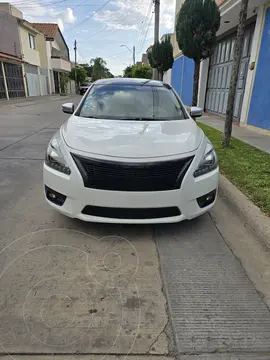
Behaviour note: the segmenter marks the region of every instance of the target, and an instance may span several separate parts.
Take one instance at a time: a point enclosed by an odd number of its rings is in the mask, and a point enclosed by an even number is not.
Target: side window
[[[29,32],[29,44],[31,49],[35,49],[36,48],[35,43],[35,37],[31,34]]]

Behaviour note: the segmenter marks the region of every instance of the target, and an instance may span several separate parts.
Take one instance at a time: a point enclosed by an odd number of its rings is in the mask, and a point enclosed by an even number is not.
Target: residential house
[[[65,91],[62,84],[61,78],[67,74],[71,71],[71,65],[69,55],[69,49],[61,32],[57,24],[45,23],[32,23],[33,27],[45,34],[47,54],[49,71],[50,75],[49,74],[50,81],[51,91],[56,93],[60,93]]]
[[[144,65],[149,65],[149,61],[148,58],[147,53],[143,53],[142,56],[141,63]]]
[[[270,22],[270,3],[265,0],[249,0],[243,47],[237,85],[234,107],[234,120],[241,125],[257,127],[266,130],[270,130],[270,117],[268,116],[270,92],[270,50],[270,38],[269,34]],[[236,0],[216,0],[221,12],[221,25],[217,34],[218,38],[217,44],[210,59],[202,60],[199,83],[198,105],[207,111],[220,116],[225,116],[233,61],[235,41],[240,8],[240,2]],[[172,84],[187,105],[191,105],[194,66],[193,60],[184,57],[174,42],[175,54],[175,62],[172,71]],[[182,5],[183,0],[176,0],[176,19]]]
[[[47,95],[51,92],[49,90],[48,67],[48,62],[46,50],[46,43],[45,39],[44,34],[33,27],[30,23],[23,19],[18,19],[19,31],[20,38],[21,44],[21,56],[23,60],[23,70],[24,74],[25,86],[27,92],[27,96],[36,96]]]
[[[1,34],[0,41],[0,99],[7,99],[15,97],[34,96],[47,95],[53,93],[59,93],[64,91],[62,82],[63,74],[68,74],[72,68],[69,59],[69,50],[61,32],[56,24],[31,24],[23,18],[23,13],[9,3],[0,3],[0,30]]]
[[[0,3],[0,79],[0,99],[7,99],[17,97],[25,97],[25,89],[22,65],[23,61],[21,57],[21,45],[17,20],[17,17],[22,17],[22,13],[17,9],[8,3]]]

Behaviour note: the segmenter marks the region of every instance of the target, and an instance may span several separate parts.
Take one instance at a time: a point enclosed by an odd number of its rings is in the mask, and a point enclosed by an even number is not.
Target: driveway
[[[190,360],[197,359],[258,359],[263,360],[270,359],[270,314],[260,295],[253,286],[241,265],[227,246],[209,214],[193,221],[170,225],[146,226],[124,226],[85,223],[64,217],[51,209],[43,200],[42,175],[42,164],[48,142],[54,133],[69,116],[61,112],[61,102],[48,100],[42,103],[0,108],[0,335],[1,353],[29,358],[44,354],[65,359],[87,355],[87,360],[106,359],[110,360],[123,359],[138,360],[143,359],[162,360],[176,358]],[[78,102],[78,96],[72,100]]]

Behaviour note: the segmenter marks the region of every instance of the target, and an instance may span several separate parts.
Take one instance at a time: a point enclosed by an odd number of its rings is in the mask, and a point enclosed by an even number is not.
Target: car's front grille
[[[121,208],[103,207],[87,205],[83,210],[82,213],[88,215],[107,218],[128,219],[149,219],[164,218],[178,216],[181,214],[178,207],[173,207],[151,208]]]
[[[137,163],[110,161],[106,161],[83,157],[78,155],[72,154],[72,156],[82,176],[84,182],[84,186],[90,188],[106,190],[123,191],[129,191],[133,192],[138,191],[156,191],[171,190],[180,188],[183,179],[190,164],[191,164],[193,157],[175,160],[143,163]]]

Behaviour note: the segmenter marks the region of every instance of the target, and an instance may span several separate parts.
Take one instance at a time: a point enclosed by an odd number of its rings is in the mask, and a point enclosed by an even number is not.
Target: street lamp
[[[124,45],[120,45],[120,47],[124,47],[128,49],[128,51],[130,51],[132,53],[133,57],[133,65],[135,65],[135,46],[133,46],[133,50],[131,50],[128,46]]]

